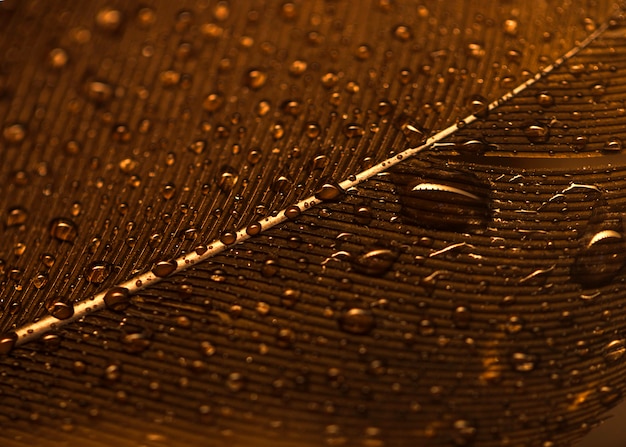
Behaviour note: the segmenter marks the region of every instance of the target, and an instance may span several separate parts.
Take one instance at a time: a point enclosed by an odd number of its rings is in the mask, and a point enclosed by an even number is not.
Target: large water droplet
[[[490,191],[489,187],[478,179],[473,173],[439,169],[416,169],[407,164],[397,168],[392,177],[395,183],[400,186],[399,191],[402,215],[409,221],[422,226],[456,231],[471,229],[478,229],[486,226],[491,214],[489,197]]]
[[[13,349],[18,338],[16,333],[12,332],[10,333],[0,334],[0,355],[6,355],[10,353]]]
[[[373,275],[378,276],[383,274],[391,268],[391,267],[399,255],[395,252],[388,249],[375,249],[355,258],[353,264],[356,271],[368,275]]]
[[[123,287],[113,287],[106,292],[104,298],[105,305],[110,309],[114,311],[120,311],[124,310],[128,306],[130,302],[130,298],[128,289]]]
[[[581,236],[579,243],[581,247],[571,268],[572,279],[586,287],[597,287],[609,283],[622,269],[626,260],[626,245],[622,231],[622,217],[609,215],[600,210],[598,214],[592,218],[585,231]]]
[[[178,265],[174,259],[170,261],[161,261],[156,264],[151,270],[154,275],[161,278],[166,277],[170,275],[176,271]]]
[[[54,317],[62,320],[70,318],[74,315],[74,309],[72,305],[67,303],[62,300],[58,298],[54,298],[47,301],[46,306],[47,311]]]

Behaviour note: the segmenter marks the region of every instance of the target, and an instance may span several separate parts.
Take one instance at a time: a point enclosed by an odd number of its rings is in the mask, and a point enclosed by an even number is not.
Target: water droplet
[[[163,278],[168,276],[175,272],[178,266],[177,262],[174,260],[169,261],[161,261],[156,264],[151,270],[154,275],[160,278]]]
[[[9,209],[7,214],[5,223],[7,227],[23,225],[26,222],[28,215],[27,211],[20,207],[14,207]]]
[[[197,140],[193,142],[188,146],[188,150],[198,155],[204,152],[207,146],[207,141],[205,140]]]
[[[614,406],[616,404],[621,400],[622,394],[620,390],[615,388],[611,386],[603,386],[598,389],[600,403],[608,407]]]
[[[226,245],[230,245],[235,243],[237,240],[237,236],[236,232],[227,230],[222,233],[220,237],[220,241]]]
[[[523,372],[529,372],[534,370],[536,366],[536,356],[525,353],[519,352],[515,352],[511,357],[511,363],[513,367],[516,371]]]
[[[453,439],[455,445],[460,446],[467,446],[473,443],[477,430],[469,421],[461,419],[462,420],[456,420],[453,425],[454,430]]]
[[[112,271],[112,267],[109,263],[102,261],[97,261],[90,264],[87,269],[85,276],[88,282],[95,284],[100,284],[104,282],[108,277]]]
[[[50,235],[56,239],[60,241],[69,242],[73,242],[76,238],[78,234],[78,230],[76,224],[72,220],[65,218],[57,218],[52,221],[49,228]]]
[[[8,355],[13,349],[18,338],[16,333],[12,332],[10,333],[0,334],[0,355]]]
[[[115,32],[119,30],[122,24],[123,20],[123,16],[122,12],[116,9],[111,8],[107,7],[102,9],[97,13],[96,18],[96,24],[98,28],[104,31],[109,32]]]
[[[114,91],[113,87],[109,84],[101,81],[92,81],[86,84],[86,94],[88,99],[97,104],[100,105],[104,104],[110,101],[113,97]]]
[[[251,224],[246,227],[246,233],[251,236],[254,236],[259,234],[262,230],[261,224],[257,222]]]
[[[333,72],[329,72],[325,74],[321,77],[321,80],[322,84],[325,88],[329,89],[333,87],[337,84],[339,80],[339,76],[335,73]]]
[[[70,318],[74,315],[74,309],[72,305],[64,302],[57,297],[50,300],[46,303],[46,310],[54,317],[63,320]]]
[[[165,185],[164,186],[162,190],[162,195],[165,200],[170,200],[174,197],[176,190],[175,184],[169,183]]]
[[[8,143],[15,144],[21,143],[25,139],[26,135],[26,128],[21,124],[13,124],[6,126],[3,130],[3,137]]]
[[[151,341],[148,333],[138,332],[133,333],[124,334],[121,340],[123,347],[126,352],[133,353],[137,353],[144,352],[151,345]]]
[[[517,20],[513,19],[508,19],[504,21],[503,26],[504,33],[510,36],[516,36],[518,32],[518,27],[519,25]]]
[[[488,116],[489,112],[489,103],[487,99],[480,95],[474,95],[470,97],[469,104],[470,112],[478,117],[484,118]]]
[[[291,308],[300,300],[301,296],[301,292],[299,290],[288,288],[290,289],[286,289],[282,292],[281,299],[281,304],[287,308]]]
[[[358,138],[364,135],[365,131],[361,125],[354,123],[349,123],[344,127],[343,132],[346,137],[351,138]]]
[[[523,130],[524,134],[529,141],[534,144],[546,143],[550,137],[550,130],[548,126],[544,124],[540,123],[532,123],[524,125]]]
[[[285,215],[288,219],[293,220],[297,218],[301,213],[301,211],[299,207],[294,205],[295,206],[289,206],[285,211]]]
[[[358,308],[351,308],[342,314],[339,319],[339,325],[342,330],[349,333],[363,335],[367,334],[373,330],[375,326],[375,320],[374,316],[370,310]]]
[[[412,31],[410,27],[406,25],[401,24],[396,26],[392,29],[392,34],[394,38],[400,41],[405,42],[411,39],[412,37]]]
[[[367,275],[380,276],[389,270],[399,255],[392,250],[386,249],[375,249],[355,258],[353,264],[356,271]]]
[[[258,90],[264,86],[268,78],[268,76],[266,72],[260,69],[250,69],[246,74],[244,81],[245,85],[254,90]]]
[[[229,374],[226,382],[228,389],[232,392],[238,392],[244,389],[246,385],[245,377],[240,373],[234,372]]]
[[[426,136],[426,130],[412,118],[405,114],[401,114],[398,118],[394,120],[394,125],[402,132],[406,139],[407,144],[413,147],[417,146],[423,141]]]
[[[623,149],[622,140],[618,137],[613,136],[608,139],[605,143],[603,147],[603,150],[607,152],[619,152]]]
[[[620,271],[626,261],[626,246],[622,233],[612,228],[621,228],[619,220],[612,225],[610,221],[604,224],[600,222],[596,224],[590,222],[590,226],[581,237],[581,248],[575,259],[574,263],[571,267],[571,275],[572,279],[586,287],[597,287],[610,282]]]
[[[205,111],[211,113],[216,111],[222,107],[224,103],[224,97],[220,93],[214,92],[207,95],[204,100],[202,106]]]
[[[336,201],[345,193],[341,187],[335,183],[329,182],[324,182],[321,186],[315,193],[315,197],[320,200],[329,201]]]
[[[234,187],[237,182],[238,178],[238,174],[236,170],[229,166],[223,166],[220,171],[217,182],[218,186],[222,191],[227,193],[231,191]]]
[[[604,347],[603,351],[603,355],[606,361],[612,363],[617,361],[623,358],[626,351],[626,347],[623,339],[615,340],[610,342]]]
[[[130,298],[128,289],[123,287],[114,287],[106,291],[104,298],[105,305],[110,309],[117,312],[121,311],[127,308],[130,302]]]
[[[48,55],[48,62],[50,66],[55,69],[59,69],[65,67],[69,60],[69,56],[65,50],[61,48],[53,48]]]
[[[553,95],[546,91],[542,91],[544,92],[540,92],[537,96],[537,101],[540,106],[546,108],[548,108],[554,105],[555,101]]]
[[[456,231],[465,229],[485,227],[491,214],[489,198],[490,189],[472,173],[459,171],[431,169],[426,176],[423,169],[412,169],[410,165],[397,168],[392,175],[394,182],[400,185],[399,191],[402,215],[410,221],[418,225],[423,226]]]

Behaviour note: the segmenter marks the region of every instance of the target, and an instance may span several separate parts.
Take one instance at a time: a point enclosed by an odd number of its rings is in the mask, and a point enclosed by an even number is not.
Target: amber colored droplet
[[[22,142],[25,138],[26,134],[26,128],[21,124],[13,124],[9,125],[3,129],[3,136],[6,141],[10,143],[14,143],[14,144]]]
[[[122,287],[115,287],[110,289],[105,293],[104,300],[106,307],[114,311],[121,311],[127,308],[130,302],[129,289]]]
[[[246,229],[246,233],[250,236],[254,236],[259,234],[262,230],[261,224],[257,222],[250,224]]]
[[[57,218],[52,221],[49,228],[50,234],[53,237],[58,240],[66,242],[73,242],[76,238],[78,234],[77,226],[72,220],[65,218]]]
[[[267,73],[259,69],[252,69],[247,72],[245,79],[245,84],[250,88],[255,90],[259,89],[264,86],[268,78]]]
[[[86,89],[86,94],[89,99],[93,102],[99,105],[109,102],[112,98],[114,93],[113,88],[110,84],[104,82],[98,81],[92,81],[87,84]]]
[[[69,57],[67,53],[64,49],[60,48],[56,48],[51,50],[48,56],[48,62],[50,66],[55,69],[59,69],[64,67],[68,63]]]
[[[216,111],[221,108],[224,103],[224,97],[219,93],[209,93],[203,102],[202,106],[205,111],[210,113]]]
[[[301,211],[299,207],[294,205],[289,207],[285,210],[285,215],[288,219],[292,220],[297,218],[301,213]]]
[[[236,232],[230,231],[226,231],[221,234],[220,241],[225,244],[228,245],[234,244],[237,240],[237,236]]]
[[[111,32],[115,32],[119,30],[122,24],[123,20],[123,15],[121,11],[111,8],[104,8],[97,13],[96,18],[96,24],[98,28],[104,31]]]
[[[340,328],[344,331],[354,334],[364,335],[370,332],[375,326],[375,320],[372,312],[366,309],[352,308],[343,313],[340,318],[339,321]]]
[[[13,349],[16,343],[18,337],[16,333],[12,332],[10,333],[0,334],[0,355],[8,355]]]
[[[205,245],[199,245],[194,250],[197,255],[201,256],[207,252],[208,251],[208,247]]]
[[[334,183],[324,183],[315,193],[315,197],[320,200],[329,201],[334,201],[339,199],[344,193],[343,189],[338,185]]]
[[[156,276],[161,278],[166,277],[170,275],[177,269],[178,265],[174,259],[170,261],[161,261],[156,264],[151,271]]]
[[[6,218],[6,224],[8,227],[21,225],[25,223],[27,218],[28,214],[23,208],[19,207],[16,207],[9,209]]]
[[[354,268],[359,272],[368,275],[378,276],[383,274],[390,269],[397,258],[398,254],[388,249],[375,249],[377,250],[372,250],[358,257],[354,261]]]
[[[91,263],[87,269],[85,276],[88,282],[95,284],[100,284],[104,282],[108,277],[112,271],[112,267],[109,263],[102,261],[97,261],[92,263]]]
[[[72,317],[74,314],[74,309],[72,305],[59,300],[60,299],[56,298],[51,300],[46,304],[46,308],[49,313],[54,317],[61,320],[65,320]]]

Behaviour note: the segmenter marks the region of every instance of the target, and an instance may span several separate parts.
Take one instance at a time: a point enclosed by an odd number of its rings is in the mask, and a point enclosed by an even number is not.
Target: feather
[[[17,445],[60,445],[70,442],[86,445],[372,445],[564,445],[579,439],[621,399],[624,385],[619,371],[625,354],[621,305],[624,256],[622,211],[622,20],[608,2],[590,9],[489,3],[381,3],[363,8],[340,2],[248,3],[242,8],[222,2],[172,6],[161,3],[136,9],[121,5],[77,4],[74,10],[60,4],[47,13],[34,1],[0,4],[4,61],[0,82],[2,206],[6,212],[3,239],[3,370],[2,438]],[[535,23],[550,31],[535,33]]]

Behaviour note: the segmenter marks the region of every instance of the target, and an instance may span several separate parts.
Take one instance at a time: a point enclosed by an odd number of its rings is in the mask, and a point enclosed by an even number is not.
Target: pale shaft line
[[[15,331],[17,335],[16,346],[36,339],[62,326],[82,318],[105,307],[106,290],[74,304],[74,314],[69,318],[61,320],[50,315],[46,316],[35,322],[23,326]],[[436,143],[455,133],[462,126],[467,126],[478,119],[476,115],[469,115],[458,123],[454,124],[426,139],[422,145],[408,149],[339,183],[341,189],[346,190],[359,184],[387,170],[391,167],[431,147]],[[577,46],[569,51],[531,78],[488,105],[487,110],[491,111],[516,96],[521,92],[534,84],[586,47],[608,28],[608,23],[604,23]],[[236,244],[243,242],[251,237],[244,228],[237,231],[234,244],[225,244],[218,239],[208,244],[206,251],[200,254],[196,252],[188,253],[176,259],[177,267],[172,274],[181,272],[194,265],[211,258]],[[128,289],[129,294],[132,295],[164,279],[148,271],[115,286]],[[274,216],[268,217],[260,221],[262,231],[272,228],[288,220],[286,213],[287,209],[283,209]],[[310,196],[293,205],[303,211],[320,204],[323,200]]]

